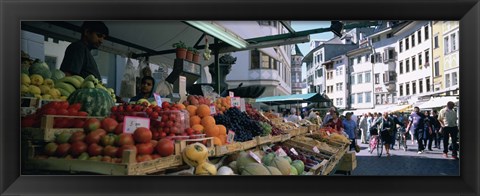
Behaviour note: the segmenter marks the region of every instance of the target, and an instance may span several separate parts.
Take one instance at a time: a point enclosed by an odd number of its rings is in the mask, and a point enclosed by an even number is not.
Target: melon
[[[71,106],[71,104],[80,103],[81,105],[81,111],[85,111],[91,116],[109,116],[111,109],[115,104],[110,95],[108,91],[98,88],[93,88],[91,89],[77,89],[68,97],[68,101]]]
[[[288,160],[282,157],[278,157],[277,155],[272,161],[270,166],[276,167],[283,175],[288,175],[290,174],[291,166],[288,161]]]
[[[242,151],[239,155],[236,161],[237,169],[238,169],[238,173],[242,173],[246,165],[250,163],[259,163],[249,155],[249,153]]]
[[[225,166],[223,166],[219,168],[217,172],[217,175],[234,175],[234,174],[233,170],[229,167]]]
[[[55,81],[59,80],[60,79],[65,77],[64,71],[63,73],[62,71],[58,69],[54,69],[52,72],[51,79]]]
[[[204,145],[201,143],[197,142],[187,146],[182,152],[182,156],[185,162],[189,165],[195,167],[199,165],[200,163],[205,162],[208,158],[208,148]]]
[[[284,158],[290,163],[288,164],[292,164],[292,160],[289,156],[285,156],[282,158]]]
[[[275,157],[276,156],[275,153],[269,153],[262,158],[262,163],[268,166],[269,165],[271,165],[271,163]]]
[[[236,174],[240,173],[238,172],[237,163],[236,161],[231,161],[233,162],[230,162],[228,166],[232,169],[235,174]]]
[[[248,163],[245,167],[241,173],[241,175],[271,175],[269,170],[262,164],[258,163]]]
[[[290,172],[289,176],[290,175],[299,175],[296,168],[293,166],[289,166],[291,167]]]
[[[299,174],[299,175],[304,172],[305,167],[304,163],[300,160],[296,160],[292,162],[291,165],[296,168],[296,169]]]
[[[49,67],[45,62],[41,61],[36,61],[36,62],[32,64],[29,68],[29,72],[32,76],[32,74],[36,74],[41,75],[44,79],[51,78],[51,73]]]
[[[215,166],[207,161],[205,161],[198,165],[195,170],[195,175],[215,175],[217,174],[217,170]]]
[[[267,166],[266,168],[268,169],[271,175],[282,175],[282,173],[276,168],[272,166]]]

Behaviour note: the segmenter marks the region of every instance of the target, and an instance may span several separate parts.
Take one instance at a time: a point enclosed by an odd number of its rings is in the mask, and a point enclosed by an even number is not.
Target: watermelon
[[[58,69],[54,69],[52,73],[51,79],[55,81],[56,81],[64,77],[65,77],[64,71],[63,73],[62,71]]]
[[[98,88],[93,88],[91,89],[78,89],[71,94],[68,98],[69,104],[80,103],[82,107],[81,106],[81,111],[85,111],[91,116],[109,116],[111,109],[114,105],[114,103],[108,91]]]
[[[37,74],[41,75],[44,79],[48,79],[51,78],[51,73],[48,65],[44,62],[40,61],[37,61],[31,65],[29,69],[29,73],[30,75]]]

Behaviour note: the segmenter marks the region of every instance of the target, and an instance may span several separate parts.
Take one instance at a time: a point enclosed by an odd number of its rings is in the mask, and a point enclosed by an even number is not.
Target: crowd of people
[[[428,110],[421,112],[417,106],[410,114],[403,114],[399,112],[390,113],[386,112],[380,113],[376,112],[366,113],[356,117],[353,112],[348,112],[341,116],[335,107],[330,107],[320,124],[325,127],[330,127],[344,133],[351,141],[350,150],[361,151],[356,140],[359,139],[362,144],[368,144],[372,135],[378,135],[384,144],[386,155],[390,157],[390,151],[395,149],[396,142],[398,135],[403,135],[405,139],[410,138],[412,145],[417,144],[417,150],[418,154],[422,154],[426,150],[433,151],[433,148],[439,149],[443,149],[443,157],[458,160],[458,135],[457,114],[454,109],[455,105],[453,102],[448,102],[446,107],[439,111],[435,110]],[[292,109],[284,114],[284,120],[287,121],[297,122],[302,119],[321,118],[318,112],[312,110],[302,112]],[[451,152],[451,157],[448,156],[449,152]],[[401,134],[397,134],[400,130]]]

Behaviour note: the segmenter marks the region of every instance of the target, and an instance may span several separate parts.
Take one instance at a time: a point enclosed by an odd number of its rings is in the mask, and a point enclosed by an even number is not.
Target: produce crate
[[[257,141],[257,145],[268,144],[268,143],[272,143],[272,135],[269,135],[265,136],[259,136],[255,137],[256,141]]]
[[[309,125],[308,127],[308,131],[311,132],[313,132],[319,129],[321,127],[318,125]]]
[[[36,112],[37,108],[35,107],[22,107],[20,108],[21,110],[21,116],[23,117],[28,115],[33,114]]]
[[[291,135],[290,136],[290,137],[297,136],[299,133],[299,129],[297,128],[293,129],[284,131],[286,132]]]
[[[197,142],[202,143],[207,147],[209,156],[215,156],[216,152],[216,149],[214,145],[213,137],[206,137],[204,138],[193,139],[189,139],[179,140],[175,142],[178,143],[179,143],[181,152],[185,149],[187,145]]]
[[[292,137],[291,136],[290,134],[282,134],[281,137],[281,142],[283,142],[288,140]]]
[[[356,167],[357,165],[356,156],[355,152],[348,152],[344,154],[344,155],[340,160],[337,167],[337,170],[344,171],[353,171]]]
[[[283,122],[283,118],[273,118],[275,119],[270,119],[273,124],[283,123],[281,122]]]
[[[46,115],[42,117],[42,118],[40,131],[31,132],[33,133],[32,137],[34,140],[53,141],[55,138],[55,134],[59,134],[64,132],[73,133],[77,131],[84,131],[84,129],[82,128],[54,128],[54,119],[57,118],[68,118],[73,120],[74,119],[81,118],[85,119],[92,118],[103,119],[104,117],[81,116],[73,116],[51,115]]]
[[[296,135],[302,135],[308,133],[308,129],[309,130],[307,126],[301,126],[298,130],[298,134]]]
[[[311,168],[310,169],[305,175],[325,175],[324,172],[326,169],[329,162],[329,161],[325,159],[326,160],[322,160],[322,162],[318,164]]]
[[[91,173],[110,175],[144,175],[159,172],[171,168],[177,167],[183,164],[182,157],[180,153],[180,149],[178,143],[175,146],[175,154],[167,157],[162,157],[154,160],[137,163],[136,160],[136,150],[127,150],[123,152],[122,163],[116,163],[97,161],[57,158],[35,159],[30,155],[30,158],[26,161],[26,168],[30,170],[66,171],[72,173],[86,172]],[[36,147],[31,147],[30,154],[36,151]]]
[[[277,136],[272,136],[272,142],[275,143],[283,141],[282,140],[282,135],[275,135]]]
[[[221,156],[235,152],[243,150],[243,146],[241,142],[235,142],[231,144],[228,144],[220,146],[215,146],[215,156]]]
[[[242,142],[242,149],[245,150],[253,148],[257,146],[257,144],[258,144],[256,139],[252,139],[254,140],[250,140],[248,141]]]
[[[331,158],[329,164],[324,172],[325,172],[326,175],[334,173],[334,171],[337,167],[339,162],[344,155],[347,151],[348,149],[348,145],[341,147],[339,147],[339,151]]]
[[[320,153],[318,153],[313,150],[314,146],[307,144],[299,142],[293,140],[289,140],[283,143],[286,144],[286,145],[301,149],[308,152],[318,154],[321,158],[326,159],[330,159],[335,153],[336,152],[327,151],[320,148],[318,148],[319,152]]]
[[[39,99],[32,97],[21,97],[21,107],[29,107],[38,108],[39,103]]]

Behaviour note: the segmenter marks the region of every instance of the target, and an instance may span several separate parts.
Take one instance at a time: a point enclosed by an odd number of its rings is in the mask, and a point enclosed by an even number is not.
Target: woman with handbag
[[[392,137],[393,131],[395,124],[392,118],[390,118],[388,112],[384,112],[382,116],[373,124],[373,126],[377,126],[379,131],[380,136],[384,144],[384,145],[386,152],[387,157],[390,156],[390,152],[389,154],[390,148],[390,144],[392,144]]]

